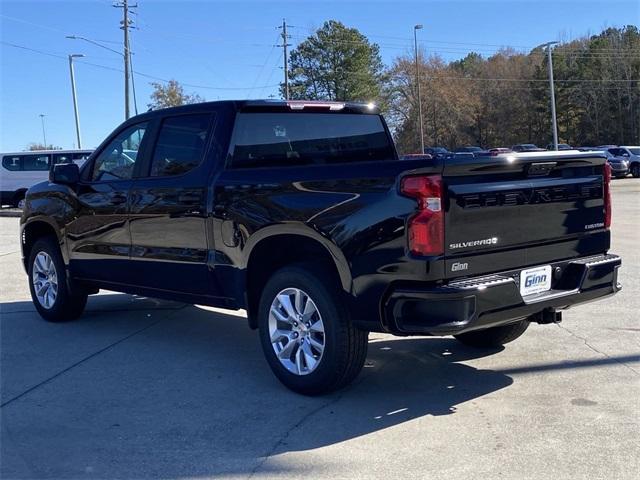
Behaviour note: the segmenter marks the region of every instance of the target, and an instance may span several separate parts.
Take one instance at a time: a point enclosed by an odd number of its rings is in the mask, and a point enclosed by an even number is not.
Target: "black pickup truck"
[[[352,381],[364,365],[369,331],[403,335],[453,335],[465,344],[491,348],[516,339],[532,323],[560,322],[562,309],[617,293],[620,258],[609,253],[611,209],[608,164],[599,152],[542,152],[466,158],[399,160],[386,122],[372,105],[327,102],[223,101],[165,109],[133,117],[115,130],[80,169],[75,165],[56,165],[49,180],[29,189],[21,222],[21,244],[33,301],[39,313],[50,322],[79,318],[89,295],[103,289],[246,311],[250,328],[258,329],[266,359],[277,377],[288,387],[304,394],[319,394],[340,388]]]

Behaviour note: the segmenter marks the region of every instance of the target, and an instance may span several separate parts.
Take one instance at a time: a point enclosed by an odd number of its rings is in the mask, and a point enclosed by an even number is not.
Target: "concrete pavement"
[[[449,478],[635,479],[640,468],[640,303],[639,206],[640,180],[614,180],[613,252],[624,255],[620,279],[625,289],[615,297],[567,311],[562,325],[532,325],[523,337],[500,351],[484,352],[465,347],[450,338],[400,338],[371,334],[367,365],[352,387],[323,398],[305,398],[289,392],[277,382],[264,362],[256,333],[247,328],[245,318],[228,312],[107,292],[90,298],[87,311],[80,321],[59,325],[46,323],[37,316],[29,298],[27,280],[20,264],[17,219],[0,218],[1,478],[207,478],[220,477],[261,478]]]

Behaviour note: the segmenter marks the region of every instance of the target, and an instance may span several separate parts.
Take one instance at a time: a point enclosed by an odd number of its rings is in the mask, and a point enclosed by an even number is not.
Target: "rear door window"
[[[58,154],[54,154],[53,156],[54,160],[54,164],[64,164],[71,163],[71,161],[72,157],[70,153],[62,153]]]
[[[235,168],[305,165],[360,162],[390,160],[395,158],[393,148],[380,116],[371,114],[321,113],[238,113],[233,136],[233,145],[231,153],[231,166]]]
[[[28,155],[23,155],[23,171],[45,171],[49,170],[50,164],[50,155],[46,154],[32,154]]]
[[[210,114],[196,114],[171,117],[164,119],[161,126],[154,152],[151,165],[150,176],[170,176],[184,174],[199,165],[204,155],[211,116]]]

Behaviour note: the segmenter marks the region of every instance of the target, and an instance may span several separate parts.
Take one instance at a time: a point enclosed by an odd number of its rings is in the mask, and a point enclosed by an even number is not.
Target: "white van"
[[[20,207],[28,188],[49,178],[49,171],[54,164],[76,162],[80,167],[94,150],[42,150],[34,151],[10,153],[0,153],[0,204]]]

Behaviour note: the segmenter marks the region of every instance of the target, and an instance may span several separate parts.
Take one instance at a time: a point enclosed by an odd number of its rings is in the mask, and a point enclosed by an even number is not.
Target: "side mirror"
[[[49,178],[50,182],[60,184],[70,185],[74,185],[78,183],[80,179],[80,173],[78,165],[74,163],[69,163],[67,164],[56,164],[50,172]]]

